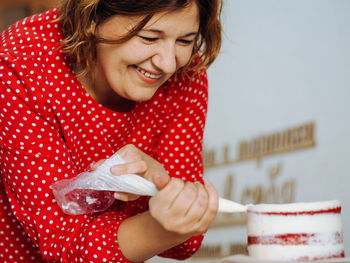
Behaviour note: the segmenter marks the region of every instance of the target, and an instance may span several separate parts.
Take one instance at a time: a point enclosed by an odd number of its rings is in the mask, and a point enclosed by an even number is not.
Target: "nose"
[[[165,74],[172,74],[176,71],[177,65],[176,51],[176,47],[174,43],[167,42],[169,43],[163,43],[159,45],[155,51],[155,53],[152,58],[152,63]]]

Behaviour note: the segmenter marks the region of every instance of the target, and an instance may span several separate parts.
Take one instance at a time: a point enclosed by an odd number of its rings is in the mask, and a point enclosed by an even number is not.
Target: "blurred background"
[[[217,60],[208,70],[210,90],[208,116],[204,142],[205,148],[203,155],[205,166],[205,179],[212,181],[219,191],[221,196],[243,203],[279,203],[323,201],[337,199],[342,203],[343,230],[346,256],[350,256],[350,171],[350,101],[350,0],[225,0],[223,12],[224,36],[222,50]],[[208,262],[234,254],[246,254],[246,215],[237,215],[218,215],[214,224],[207,234],[201,248],[189,262]],[[0,0],[0,31],[22,17],[48,9],[57,5],[58,1],[40,0]],[[175,262],[155,257],[148,262]]]
[[[32,14],[39,13],[54,7],[58,5],[59,0],[0,0],[0,31],[2,31],[9,26],[18,20]]]

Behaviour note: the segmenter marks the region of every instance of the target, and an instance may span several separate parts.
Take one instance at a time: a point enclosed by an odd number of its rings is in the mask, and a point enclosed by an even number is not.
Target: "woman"
[[[2,179],[0,216],[2,221],[0,255],[1,261],[22,262],[59,261],[64,262],[139,262],[157,255],[179,259],[189,258],[199,247],[203,236],[216,215],[218,199],[217,192],[210,183],[203,184],[201,150],[207,103],[207,82],[205,68],[213,62],[219,51],[221,27],[219,20],[221,5],[220,0],[137,0],[133,1],[101,0],[65,0],[61,8],[27,18],[13,25],[2,34],[2,46],[0,50],[0,91],[1,171]],[[76,176],[94,162],[93,169],[116,151],[127,163],[111,168],[114,174],[134,173],[153,181],[161,191],[151,199],[120,193],[115,194],[116,201],[108,211],[92,215],[72,216],[64,214],[56,204],[50,186],[56,181]]]

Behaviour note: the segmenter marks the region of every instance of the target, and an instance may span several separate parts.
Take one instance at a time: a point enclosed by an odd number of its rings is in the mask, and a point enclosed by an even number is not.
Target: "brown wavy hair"
[[[72,63],[79,65],[83,69],[83,73],[87,73],[93,66],[96,56],[96,44],[101,42],[106,43],[122,43],[128,40],[137,34],[147,23],[155,13],[172,11],[183,8],[195,1],[199,9],[199,20],[200,18],[199,32],[193,49],[192,56],[188,65],[183,68],[184,71],[188,70],[194,59],[199,57],[199,63],[190,69],[196,72],[202,68],[208,67],[215,59],[219,52],[221,45],[221,30],[222,32],[221,20],[222,0],[63,0],[60,10],[60,15],[58,19],[61,23],[64,36],[63,43],[63,49],[69,57]],[[144,18],[123,37],[114,40],[97,38],[92,26],[90,25],[95,24],[95,29],[107,19],[115,15],[121,15],[140,16]]]

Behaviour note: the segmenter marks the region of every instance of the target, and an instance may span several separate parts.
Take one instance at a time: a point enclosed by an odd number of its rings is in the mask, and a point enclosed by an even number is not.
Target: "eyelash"
[[[139,36],[140,38],[148,42],[154,42],[159,38],[152,38],[141,36]]]
[[[149,42],[152,43],[158,40],[158,38],[153,38],[141,36],[139,35],[138,37],[142,38],[140,39],[147,41],[145,42]],[[186,45],[188,45],[192,44],[193,40],[180,40],[182,39],[178,40],[180,42]]]
[[[180,42],[184,44],[189,45],[193,43],[193,40],[177,40]]]

